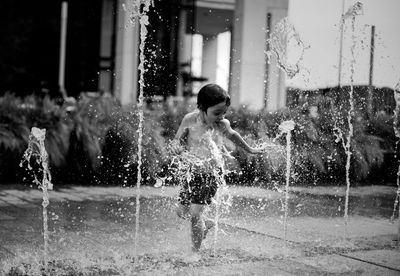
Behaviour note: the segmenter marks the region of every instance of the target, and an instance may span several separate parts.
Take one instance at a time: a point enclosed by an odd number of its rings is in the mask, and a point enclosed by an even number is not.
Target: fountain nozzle
[[[295,126],[295,122],[292,120],[287,120],[289,121],[284,121],[280,124],[278,128],[281,133],[287,133],[293,130]]]

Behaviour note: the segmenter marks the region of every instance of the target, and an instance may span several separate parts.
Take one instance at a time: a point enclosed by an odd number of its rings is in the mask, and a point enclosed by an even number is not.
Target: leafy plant
[[[189,104],[185,103],[178,103],[174,105],[171,105],[167,103],[164,103],[161,110],[156,110],[153,114],[153,119],[154,119],[160,122],[160,127],[162,127],[161,134],[165,139],[170,140],[174,137],[185,114],[191,112],[194,107]]]
[[[26,148],[30,131],[33,126],[46,129],[47,133],[45,143],[50,158],[51,172],[55,174],[52,180],[73,183],[108,183],[130,185],[136,185],[138,160],[138,111],[135,107],[127,108],[121,107],[112,96],[84,93],[79,97],[78,101],[60,106],[47,98],[42,99],[32,96],[21,99],[9,93],[0,98],[0,164],[2,168],[0,175],[0,181],[18,181],[22,174],[18,165],[23,152]],[[229,109],[227,116],[233,128],[243,135],[248,143],[254,146],[265,144],[271,145],[265,155],[250,155],[227,141],[227,146],[235,158],[226,163],[230,172],[228,180],[235,183],[268,185],[275,181],[284,182],[286,170],[286,144],[285,135],[279,137],[279,124],[286,120],[293,120],[296,124],[291,141],[291,164],[294,180],[299,184],[343,182],[345,173],[346,154],[340,141],[336,142],[335,127],[340,129],[345,137],[348,131],[346,101],[339,102],[328,96],[322,96],[310,103],[271,113],[263,111],[252,111],[245,108]],[[392,157],[388,159],[388,155],[393,154],[396,139],[393,130],[393,120],[391,115],[379,114],[369,119],[357,108],[353,119],[354,133],[352,140],[351,178],[358,182],[372,177],[384,166],[390,165],[394,162]],[[179,105],[166,103],[157,108],[145,109],[143,130],[141,174],[143,184],[154,184],[154,178],[169,161],[166,152],[166,145],[174,136],[184,115],[196,107],[187,103]]]
[[[105,139],[103,150],[102,162],[99,174],[110,183],[117,183],[132,186],[136,185],[138,160],[138,124],[139,120],[138,115],[138,110],[135,108],[127,110],[123,110],[113,113],[113,118],[111,126],[108,130]],[[153,118],[151,113],[147,112],[144,115],[142,143],[142,162],[141,167],[142,183],[154,183],[154,178],[162,165],[162,161],[165,155],[165,144],[161,134],[162,129]]]
[[[345,171],[346,155],[342,143],[334,134],[335,128],[339,127],[343,135],[344,139],[347,139],[348,128],[347,119],[347,112],[343,109],[338,111],[331,98],[325,97],[316,102],[318,111],[317,116],[312,116],[306,112],[303,116],[299,117],[298,124],[300,128],[295,134],[296,155],[298,153],[298,160],[302,160],[302,172],[306,175],[315,175],[315,171],[319,174],[318,178],[322,180],[330,180],[338,181],[343,180]],[[383,162],[384,151],[380,144],[381,138],[369,133],[365,126],[367,123],[360,113],[356,112],[352,123],[354,128],[354,134],[351,141],[351,149],[352,153],[351,166],[351,174],[355,181],[359,181],[367,177],[373,166],[380,166]]]
[[[238,132],[247,134],[246,140],[255,145],[259,141],[267,141],[277,136],[279,124],[286,120],[293,120],[296,124],[291,140],[292,146],[292,168],[295,180],[299,184],[310,184],[318,181],[329,182],[344,182],[346,155],[341,143],[337,143],[334,133],[335,126],[340,125],[345,134],[348,129],[345,108],[338,110],[330,97],[322,97],[314,103],[318,110],[317,114],[312,114],[310,105],[306,105],[278,111],[273,113],[262,112],[255,114],[242,108],[237,111],[233,112],[230,119]],[[382,145],[384,140],[371,132],[364,126],[369,124],[357,112],[354,123],[354,134],[351,146],[353,154],[352,159],[351,174],[355,181],[360,181],[367,178],[374,167],[383,165],[385,149]],[[278,154],[277,145],[274,158],[249,156],[245,154],[236,154],[241,169],[242,181],[249,182],[259,179],[270,181],[276,179],[283,179],[285,158],[281,158],[282,154]],[[286,145],[285,137],[281,136],[276,143],[282,147]],[[278,165],[271,166],[271,159],[280,160]]]
[[[18,98],[12,94],[6,93],[0,100],[0,147],[2,172],[1,174],[5,181],[16,181],[23,173],[18,165],[27,146],[30,131],[32,127],[46,128],[46,135],[45,146],[49,156],[50,166],[59,167],[64,165],[66,160],[65,158],[68,147],[68,139],[69,129],[67,124],[64,120],[64,112],[61,108],[48,98],[41,99],[31,96],[22,99]]]
[[[29,127],[26,123],[26,119],[24,110],[22,108],[22,101],[11,93],[7,93],[2,97],[0,97],[0,148],[2,152],[12,152],[18,154],[18,153],[22,154],[28,142],[28,138],[30,131]]]
[[[73,173],[78,176],[82,176],[89,181],[95,173],[95,170],[99,167],[105,135],[112,124],[112,117],[116,109],[120,108],[113,97],[106,95],[102,96],[82,93],[75,105],[73,105],[69,114],[68,121],[71,126],[70,141],[71,145],[69,151],[68,158],[72,165]]]

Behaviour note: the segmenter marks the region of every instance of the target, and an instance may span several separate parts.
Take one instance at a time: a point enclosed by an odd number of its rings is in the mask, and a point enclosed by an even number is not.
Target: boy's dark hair
[[[228,94],[223,88],[216,84],[207,84],[200,89],[198,93],[197,100],[197,107],[202,111],[206,112],[208,108],[223,102],[225,102],[226,106],[230,106],[230,98]]]

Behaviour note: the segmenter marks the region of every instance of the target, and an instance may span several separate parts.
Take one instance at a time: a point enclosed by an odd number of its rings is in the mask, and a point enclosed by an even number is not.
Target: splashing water
[[[232,197],[229,192],[225,179],[226,175],[230,172],[226,168],[224,158],[226,154],[219,146],[219,142],[214,141],[213,137],[215,133],[215,130],[210,130],[203,134],[202,138],[210,153],[210,157],[206,158],[201,158],[189,151],[184,151],[178,155],[171,157],[171,159],[168,170],[171,171],[178,183],[182,185],[191,181],[195,173],[199,171],[209,173],[211,173],[215,179],[217,186],[217,191],[212,201],[210,206],[206,206],[203,215],[205,220],[214,222],[214,237],[213,250],[216,251],[216,246],[220,230],[219,227],[219,223],[221,216],[229,211],[229,209],[232,205]],[[155,186],[160,187],[164,185],[164,181],[169,178],[159,178]],[[190,185],[187,186],[190,190]]]
[[[285,121],[280,124],[278,128],[279,129],[281,133],[289,133],[294,129],[295,125],[294,121],[290,120],[289,121]]]
[[[345,211],[344,215],[345,221],[345,234],[347,237],[348,213],[349,196],[350,186],[350,177],[351,157],[352,153],[351,148],[351,142],[354,132],[353,126],[352,122],[354,114],[354,96],[353,98],[354,87],[355,58],[356,39],[355,34],[355,22],[356,16],[362,14],[363,3],[357,2],[341,17],[342,25],[343,26],[347,18],[351,18],[351,33],[352,41],[351,50],[350,75],[349,105],[347,120],[348,126],[349,128],[348,133],[346,138],[341,129],[337,125],[335,121],[334,134],[336,138],[335,142],[339,142],[341,141],[347,157],[346,160],[346,184],[345,207]]]
[[[362,15],[363,13],[363,4],[359,2],[356,2],[355,4],[348,9],[346,13],[342,14],[340,22],[340,40],[343,41],[344,29],[345,23],[347,18],[353,18],[358,15]],[[341,41],[339,52],[339,75],[338,77],[339,85],[341,85],[342,74],[341,70],[342,66],[342,52],[343,44]]]
[[[345,20],[349,18],[354,18],[354,17],[359,15],[363,15],[363,4],[361,2],[357,2],[352,6],[351,6],[343,16],[342,16],[344,21]]]
[[[221,150],[216,143],[212,138],[212,132],[206,133],[206,138],[208,142],[213,159],[216,161],[218,169],[213,169],[213,174],[217,181],[218,187],[217,192],[213,201],[215,205],[215,214],[214,221],[215,225],[214,232],[215,230],[214,239],[214,253],[216,250],[216,245],[218,237],[219,225],[219,221],[223,211],[228,211],[232,204],[232,198],[228,191],[228,187],[225,180],[225,177],[227,173],[225,166],[224,158],[223,154]]]
[[[52,190],[53,186],[51,182],[51,175],[49,170],[48,159],[48,155],[44,143],[46,133],[46,129],[41,129],[33,127],[29,136],[29,140],[28,147],[24,153],[23,158],[20,164],[20,167],[22,167],[25,161],[29,170],[33,170],[31,164],[31,160],[33,157],[39,167],[39,171],[43,178],[39,180],[36,173],[34,173],[34,183],[42,190],[43,198],[42,207],[43,205],[43,222],[44,254],[44,263],[47,267],[48,259],[48,246],[49,240],[48,221],[47,206],[49,205],[49,201],[48,190]]]
[[[145,57],[144,50],[148,31],[147,30],[147,25],[149,25],[149,19],[147,14],[149,11],[151,6],[154,6],[154,1],[150,0],[133,0],[123,5],[124,10],[129,13],[130,23],[134,25],[137,17],[139,19],[140,27],[140,38],[139,53],[140,51],[139,60],[140,60],[138,68],[140,72],[139,81],[139,85],[138,110],[139,121],[138,128],[138,153],[137,176],[136,188],[137,187],[135,220],[135,241],[134,250],[135,262],[137,262],[137,253],[139,234],[140,201],[140,189],[142,178],[141,172],[142,162],[142,144],[143,134],[144,112],[143,108],[144,98],[144,89]]]
[[[394,90],[394,98],[396,102],[396,107],[394,111],[394,117],[393,126],[395,135],[397,139],[395,147],[395,151],[396,157],[394,158],[398,159],[397,153],[398,151],[400,135],[399,123],[399,119],[398,117],[400,110],[400,80],[395,87]],[[400,160],[398,160],[399,165],[398,166],[398,170],[396,176],[396,183],[398,188],[397,188],[395,201],[394,203],[393,212],[391,217],[391,221],[395,221],[395,215],[398,204],[399,206],[400,190]],[[400,246],[400,205],[398,213],[399,211],[398,217],[399,221],[398,232],[397,245]]]
[[[275,25],[274,30],[270,34],[269,39],[267,39],[267,47],[270,49],[266,52],[268,59],[269,64],[272,56],[275,55],[277,59],[277,65],[281,70],[285,72],[287,76],[291,79],[299,73],[300,69],[300,62],[302,61],[305,51],[308,47],[305,46],[298,33],[290,22],[287,17],[282,19]]]
[[[285,246],[287,249],[287,224],[288,214],[289,192],[290,177],[291,167],[291,131],[294,130],[295,124],[296,123],[292,120],[288,120],[281,123],[278,128],[279,132],[277,136],[274,140],[275,140],[284,134],[286,134],[286,179],[285,194],[284,217],[284,240]]]
[[[142,18],[143,16],[147,16],[146,14],[149,10],[150,6],[154,6],[154,0],[128,0],[126,5],[124,2],[122,5],[124,11],[128,14],[129,14],[129,21],[132,26],[136,26],[136,19],[138,18]],[[141,10],[142,4],[143,5],[142,12]]]

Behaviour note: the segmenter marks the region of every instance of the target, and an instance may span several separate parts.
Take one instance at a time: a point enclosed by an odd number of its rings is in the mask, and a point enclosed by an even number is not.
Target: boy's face
[[[225,115],[228,108],[228,107],[225,102],[222,102],[218,104],[210,107],[209,107],[205,113],[206,115],[206,119],[208,123],[213,124],[222,120],[223,120]]]

